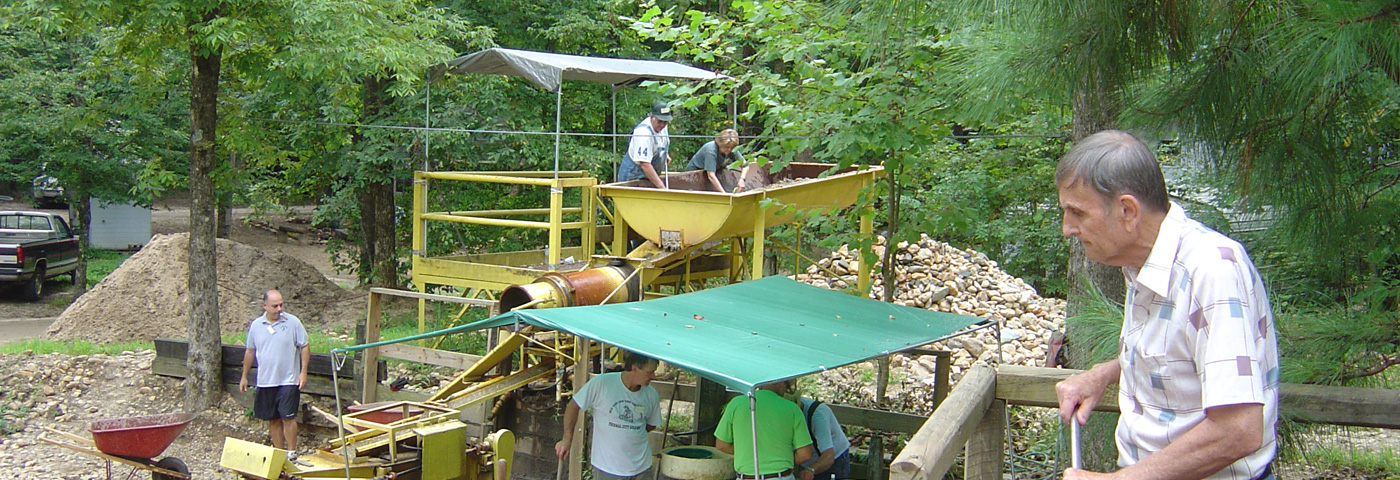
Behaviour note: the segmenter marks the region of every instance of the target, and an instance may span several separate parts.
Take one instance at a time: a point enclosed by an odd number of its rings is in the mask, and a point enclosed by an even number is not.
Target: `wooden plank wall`
[[[188,374],[186,363],[189,342],[179,340],[163,339],[154,340],[157,357],[152,363],[152,372],[159,375],[181,378],[185,378]],[[302,392],[319,395],[334,396],[335,392],[332,382],[333,367],[330,356],[326,354],[313,353],[308,368],[308,385]],[[242,363],[245,350],[244,346],[224,344],[222,348],[222,376],[225,384],[236,386],[240,382]],[[356,397],[360,383],[355,373],[357,364],[356,359],[348,359],[334,374],[340,378],[340,391],[342,396],[352,395]],[[384,361],[380,359],[378,371],[383,372]],[[249,375],[256,371],[255,366]]]

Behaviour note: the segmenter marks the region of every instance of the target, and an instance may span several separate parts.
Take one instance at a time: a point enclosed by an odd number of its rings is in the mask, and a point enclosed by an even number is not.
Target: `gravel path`
[[[95,420],[181,412],[182,380],[150,374],[150,365],[155,356],[154,351],[140,351],[113,356],[101,355],[82,356],[17,354],[0,356],[0,374],[4,392],[0,406],[0,425],[8,435],[0,439],[0,470],[23,479],[62,479],[69,480],[106,478],[105,462],[98,457],[51,445],[39,440],[40,434],[53,439],[57,436],[42,430],[47,427],[86,437],[88,425]],[[244,409],[229,396],[223,403],[197,417],[163,454],[184,460],[197,479],[236,479],[240,477],[218,466],[225,436],[268,444],[266,424],[244,414]],[[124,478],[131,467],[114,465],[114,476]],[[315,445],[318,440],[308,433],[301,436],[302,446]],[[149,478],[149,472],[140,471],[132,478]]]

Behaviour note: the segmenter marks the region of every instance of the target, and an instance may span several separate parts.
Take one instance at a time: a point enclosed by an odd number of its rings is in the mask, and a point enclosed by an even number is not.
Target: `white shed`
[[[114,203],[96,199],[90,201],[91,223],[91,231],[87,233],[89,244],[92,248],[114,250],[136,250],[144,246],[152,237],[152,212],[150,208],[130,204]]]

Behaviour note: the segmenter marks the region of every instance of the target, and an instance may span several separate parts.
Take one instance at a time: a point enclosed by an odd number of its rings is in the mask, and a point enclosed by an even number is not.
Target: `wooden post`
[[[952,360],[950,351],[935,351],[935,379],[934,400],[935,410],[946,398],[951,385],[950,374]]]
[[[378,375],[377,368],[379,347],[371,347],[364,350],[361,365],[363,365],[361,403],[375,403],[377,396]],[[368,297],[368,312],[365,324],[365,339],[366,343],[378,342],[380,338],[381,305],[381,294],[371,291]]]
[[[979,424],[992,401],[996,385],[996,371],[985,364],[972,367],[953,390],[947,400],[928,419],[891,464],[891,480],[940,480],[949,469],[959,453],[958,446],[962,445],[972,436],[975,426]]]
[[[588,418],[585,411],[580,411],[574,430],[569,456],[569,480],[582,480],[583,450],[588,440],[587,435],[588,430],[587,426]],[[589,362],[591,347],[591,341],[583,337],[575,337],[574,368],[573,388],[576,393],[589,379]]]
[[[694,430],[698,430],[717,424],[723,413],[726,403],[726,388],[720,384],[701,377],[697,384],[697,390],[694,400],[695,421]],[[704,445],[714,445],[715,438],[713,430],[697,434],[695,444]]]
[[[866,480],[882,480],[884,476],[883,458],[884,454],[883,449],[883,437],[879,435],[872,436],[868,445],[867,469]]]
[[[993,400],[965,445],[964,480],[1002,480],[1004,443],[1006,431],[1006,402],[1002,400]]]

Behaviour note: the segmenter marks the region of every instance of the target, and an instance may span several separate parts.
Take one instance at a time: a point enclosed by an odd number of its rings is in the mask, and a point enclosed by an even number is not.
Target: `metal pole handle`
[[[1071,442],[1072,468],[1079,469],[1083,469],[1081,442],[1081,426],[1076,417],[1071,417]]]

